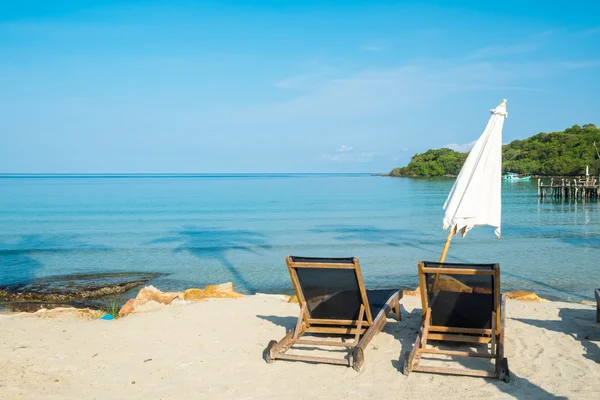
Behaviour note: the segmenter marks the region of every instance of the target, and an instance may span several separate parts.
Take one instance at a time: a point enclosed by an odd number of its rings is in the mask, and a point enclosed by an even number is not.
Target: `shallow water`
[[[177,290],[231,280],[241,292],[288,292],[292,290],[284,259],[288,255],[325,256],[355,256],[359,258],[367,285],[371,287],[415,287],[417,283],[416,265],[418,260],[438,260],[447,232],[441,229],[442,205],[453,182],[449,179],[420,179],[373,177],[366,174],[283,174],[279,175],[229,175],[97,177],[1,177],[0,185],[0,286],[55,275],[115,272],[159,272],[168,274],[154,279],[152,283],[163,290]],[[546,298],[574,301],[593,298],[593,288],[600,286],[600,217],[597,202],[538,202],[535,182],[503,183],[503,215],[502,238],[498,241],[489,227],[477,227],[464,238],[455,237],[447,261],[501,263],[503,290],[521,289],[532,290]]]

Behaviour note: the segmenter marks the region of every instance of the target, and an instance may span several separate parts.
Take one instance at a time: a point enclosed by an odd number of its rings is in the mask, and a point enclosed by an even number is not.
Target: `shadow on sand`
[[[252,253],[257,253],[257,249],[267,249],[271,247],[267,242],[265,236],[259,233],[245,230],[227,229],[191,226],[185,226],[180,230],[173,232],[172,236],[154,240],[150,243],[154,244],[159,243],[180,243],[173,252],[181,252],[186,251],[200,259],[209,259],[216,260],[227,268],[233,276],[234,284],[239,286],[245,291],[251,293],[256,293],[256,287],[245,277],[243,273],[228,257],[229,253],[235,251],[240,251]]]
[[[547,320],[525,319],[515,318],[515,320],[537,327],[564,334],[572,337],[580,343],[585,351],[583,357],[600,364],[600,346],[593,342],[600,342],[600,332],[598,329],[596,321],[596,311],[593,309],[567,308],[561,308],[558,315],[561,320]]]
[[[270,315],[257,315],[257,317],[263,320],[270,322],[275,325],[285,327],[286,332],[296,327],[297,317],[293,317],[291,316],[285,317]]]

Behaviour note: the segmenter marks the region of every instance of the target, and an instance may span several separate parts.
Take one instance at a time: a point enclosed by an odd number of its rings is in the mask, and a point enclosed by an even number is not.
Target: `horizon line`
[[[79,173],[75,172],[47,173],[32,173],[24,172],[6,173],[0,172],[0,177],[17,177],[34,176],[38,177],[61,176],[205,176],[258,175],[299,175],[352,174],[381,174],[381,172],[366,172],[361,172],[147,172],[139,173],[121,172],[107,173],[99,172]]]

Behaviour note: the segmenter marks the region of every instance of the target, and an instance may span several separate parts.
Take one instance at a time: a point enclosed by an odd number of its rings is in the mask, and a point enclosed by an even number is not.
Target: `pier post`
[[[600,203],[600,182],[597,182],[595,178],[591,180],[584,181],[575,179],[571,180],[562,178],[559,182],[555,183],[551,177],[550,184],[544,184],[541,178],[538,178],[537,196],[541,199],[548,198],[557,199],[561,198],[564,202],[565,198],[573,199],[576,201],[580,199],[584,203],[595,199]]]

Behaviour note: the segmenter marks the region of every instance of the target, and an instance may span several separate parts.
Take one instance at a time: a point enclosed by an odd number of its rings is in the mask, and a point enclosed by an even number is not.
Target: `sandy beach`
[[[70,312],[49,318],[44,313],[0,315],[0,399],[179,399],[183,398],[240,399],[274,398],[309,399],[371,398],[376,399],[437,398],[442,387],[446,398],[529,398],[536,399],[560,397],[587,399],[597,398],[600,388],[600,325],[595,324],[595,307],[573,303],[508,301],[506,350],[513,380],[508,384],[498,380],[413,373],[407,377],[401,374],[400,354],[411,348],[420,322],[421,311],[418,297],[406,295],[402,301],[402,322],[389,319],[385,329],[369,344],[364,369],[360,373],[346,367],[279,361],[268,365],[261,356],[269,340],[281,338],[295,323],[299,305],[287,302],[283,296],[254,295],[236,299],[213,299],[187,304],[164,306],[157,310],[133,314],[113,321],[86,320]]]

